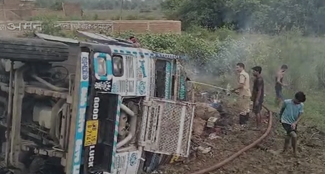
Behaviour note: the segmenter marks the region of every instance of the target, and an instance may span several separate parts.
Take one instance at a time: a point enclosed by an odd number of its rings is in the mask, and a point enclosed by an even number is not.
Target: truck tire
[[[40,39],[20,38],[0,38],[0,58],[4,59],[8,59],[13,61],[30,62],[61,62],[67,60],[69,55],[69,49],[68,45],[62,43],[49,41],[45,41]]]

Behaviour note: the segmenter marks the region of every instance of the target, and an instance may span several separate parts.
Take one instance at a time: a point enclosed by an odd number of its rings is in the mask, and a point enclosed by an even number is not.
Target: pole
[[[119,20],[122,20],[122,15],[124,3],[124,0],[121,0],[120,12],[119,16]]]

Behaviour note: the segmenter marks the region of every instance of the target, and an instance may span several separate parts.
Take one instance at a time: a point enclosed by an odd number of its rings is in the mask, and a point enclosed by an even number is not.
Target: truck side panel
[[[87,52],[82,52],[81,55],[80,73],[79,96],[78,107],[77,116],[75,122],[75,135],[73,153],[73,158],[72,169],[71,173],[74,174],[80,174],[80,170],[82,151],[83,147],[81,146],[83,145],[84,129],[85,120],[87,105],[87,100],[89,84],[89,53]],[[74,82],[77,83],[79,82]]]

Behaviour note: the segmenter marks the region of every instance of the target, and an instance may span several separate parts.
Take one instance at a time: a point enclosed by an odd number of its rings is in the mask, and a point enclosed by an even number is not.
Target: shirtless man
[[[276,100],[276,104],[279,106],[281,106],[281,104],[283,101],[284,100],[282,92],[282,87],[288,86],[287,85],[283,83],[283,79],[286,71],[288,68],[288,66],[286,65],[282,65],[280,69],[277,73],[275,79],[275,84]]]
[[[256,116],[256,126],[257,130],[259,130],[261,125],[261,112],[264,99],[264,81],[262,75],[261,76],[262,68],[259,66],[257,66],[252,68],[253,72],[253,76],[255,77],[253,85],[252,95],[253,107],[253,112]]]
[[[238,104],[240,108],[239,119],[239,124],[242,126],[246,125],[249,119],[250,105],[250,96],[251,98],[250,83],[249,75],[245,70],[245,65],[242,63],[237,63],[236,68],[236,70],[238,74],[238,87],[231,90],[233,92],[238,92]]]

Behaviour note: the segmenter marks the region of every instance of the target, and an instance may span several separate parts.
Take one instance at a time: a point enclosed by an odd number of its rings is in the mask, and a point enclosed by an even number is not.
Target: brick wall
[[[112,31],[115,32],[134,31],[132,32],[141,33],[149,32],[156,33],[181,33],[181,23],[180,21],[162,20],[142,20],[144,21],[138,20],[123,20],[121,21],[113,21],[113,26]]]
[[[80,5],[81,4],[76,3],[72,3],[64,2],[66,3],[62,3],[63,14],[64,12],[65,16],[72,17],[81,17],[82,15],[82,11]]]
[[[157,20],[123,20],[121,21],[62,21],[58,22],[59,26],[66,30],[78,30],[91,31],[106,30],[110,32],[119,32],[132,31],[136,33],[172,33],[181,34],[181,21]],[[40,29],[40,22],[34,21],[11,21],[9,22],[0,22],[0,31],[21,32],[32,31],[30,30]]]
[[[3,0],[3,5],[4,3],[6,7],[10,8],[20,6],[18,5],[22,2],[19,0]]]
[[[1,21],[20,20],[25,20],[30,18],[32,14],[32,12],[35,7],[35,2],[30,1],[12,0],[3,0],[1,4],[0,2],[0,19]]]

